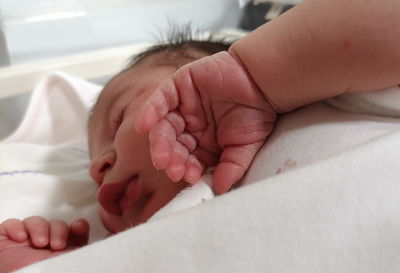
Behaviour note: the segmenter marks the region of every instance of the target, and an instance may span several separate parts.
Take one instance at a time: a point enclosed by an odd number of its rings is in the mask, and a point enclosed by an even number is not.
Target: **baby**
[[[111,232],[117,232],[145,221],[170,200],[189,183],[196,183],[207,166],[217,165],[212,179],[216,193],[224,193],[243,177],[258,151],[271,133],[278,114],[285,113],[307,104],[348,92],[366,92],[399,84],[400,56],[398,48],[400,44],[400,22],[397,15],[400,8],[396,0],[371,1],[307,0],[283,15],[259,28],[228,48],[220,45],[201,47],[196,43],[184,43],[170,47],[157,47],[136,59],[133,66],[119,74],[106,86],[93,111],[89,125],[89,144],[92,161],[90,173],[100,187],[98,198],[101,205],[101,217],[104,224]],[[34,217],[23,221],[11,220],[0,225],[0,231],[6,244],[23,244],[29,236],[33,247],[44,248],[49,258],[58,253],[53,251],[76,246],[68,243],[67,238],[78,240],[84,239],[88,231],[87,223],[82,219],[69,226],[62,222],[49,222],[42,218]],[[14,248],[8,248],[0,254],[0,266],[9,260],[1,258]],[[39,250],[24,245],[29,254]],[[23,257],[16,249],[13,257]]]
[[[197,59],[228,49],[229,45],[220,41],[194,41],[187,34],[179,34],[166,44],[153,47],[147,51],[134,58],[134,64],[119,74],[106,85],[93,110],[89,124],[89,149],[92,162],[90,169],[90,174],[99,186],[98,199],[101,206],[100,214],[105,227],[112,232],[117,232],[144,222],[176,196],[187,184],[179,177],[169,175],[155,168],[152,163],[149,146],[149,136],[137,134],[134,128],[134,123],[139,109],[163,81],[169,77],[180,67]],[[190,146],[192,141],[189,134],[182,133],[178,140],[181,145]],[[173,124],[179,122],[177,114],[172,113],[167,120]],[[208,160],[207,165],[215,163]],[[177,182],[172,184],[171,180]]]
[[[150,155],[148,136],[136,134],[133,121],[140,108],[162,82],[173,74],[179,67],[205,56],[228,50],[230,43],[222,39],[211,37],[201,40],[192,38],[190,29],[182,29],[181,31],[171,30],[171,37],[164,42],[151,47],[144,52],[134,57],[128,67],[107,83],[93,108],[89,121],[88,135],[91,164],[88,172],[99,187],[97,198],[100,204],[100,217],[105,227],[113,234],[146,221],[171,200],[189,184],[170,178],[164,172],[154,168]],[[88,240],[89,224],[85,219],[78,219],[69,225],[60,220],[47,220],[37,215],[23,220],[9,219],[0,225],[0,272],[8,272],[38,261],[56,256],[86,244]],[[191,140],[182,135],[179,141],[189,144]],[[211,166],[216,160],[205,162]]]

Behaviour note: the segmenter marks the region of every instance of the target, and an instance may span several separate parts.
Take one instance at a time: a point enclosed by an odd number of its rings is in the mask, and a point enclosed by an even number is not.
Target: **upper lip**
[[[130,181],[126,187],[124,192],[120,199],[119,200],[119,206],[122,213],[123,213],[134,204],[142,197],[142,189],[139,184],[137,179],[133,181]]]
[[[137,176],[135,176],[131,179],[126,181],[121,182],[117,182],[107,183],[102,184],[98,192],[97,198],[104,210],[108,213],[116,215],[121,215],[129,208],[139,200],[140,200],[143,194],[142,187],[141,188]]]

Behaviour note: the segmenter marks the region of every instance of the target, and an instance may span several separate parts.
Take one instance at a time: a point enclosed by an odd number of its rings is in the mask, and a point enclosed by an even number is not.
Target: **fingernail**
[[[187,173],[186,176],[186,182],[190,184],[192,184],[192,185],[197,183],[199,179],[199,175],[200,176],[197,170],[193,168],[190,168]]]
[[[28,236],[27,237],[27,233],[22,231],[22,232],[19,233],[18,236],[21,241],[27,240]]]
[[[192,185],[197,183],[197,180],[195,176],[189,174],[186,179],[186,181],[187,183],[192,184]]]
[[[59,240],[55,240],[52,244],[52,247],[58,249],[63,249],[65,244],[64,243],[62,240],[58,239]]]
[[[44,246],[48,244],[48,241],[46,237],[37,237],[35,240],[36,244],[40,246]]]

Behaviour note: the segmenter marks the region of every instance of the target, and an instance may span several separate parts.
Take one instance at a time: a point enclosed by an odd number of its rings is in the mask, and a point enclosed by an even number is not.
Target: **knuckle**
[[[17,222],[20,222],[20,220],[16,218],[10,218],[6,220],[1,224],[5,226],[6,226],[10,224],[13,224]]]
[[[22,221],[26,223],[28,222],[29,223],[33,222],[31,223],[38,223],[46,221],[46,219],[41,216],[31,216],[26,218]]]
[[[66,222],[60,219],[51,219],[49,222],[52,229],[55,228],[65,228],[69,225]]]
[[[59,224],[62,223],[60,224],[66,223],[64,221],[58,218],[53,218],[55,219],[50,219],[49,223],[50,222],[52,224]]]

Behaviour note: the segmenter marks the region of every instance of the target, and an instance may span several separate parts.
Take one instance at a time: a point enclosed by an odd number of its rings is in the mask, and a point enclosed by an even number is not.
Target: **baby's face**
[[[134,128],[134,121],[138,110],[144,102],[155,90],[162,81],[177,70],[172,66],[154,66],[151,61],[145,59],[138,64],[114,78],[104,89],[95,108],[89,123],[89,148],[91,160],[90,174],[99,186],[98,199],[100,206],[100,216],[106,228],[114,233],[146,221],[157,211],[176,196],[185,186],[184,182],[175,183],[170,181],[163,171],[158,171],[153,167],[150,156],[148,135],[138,135]]]

